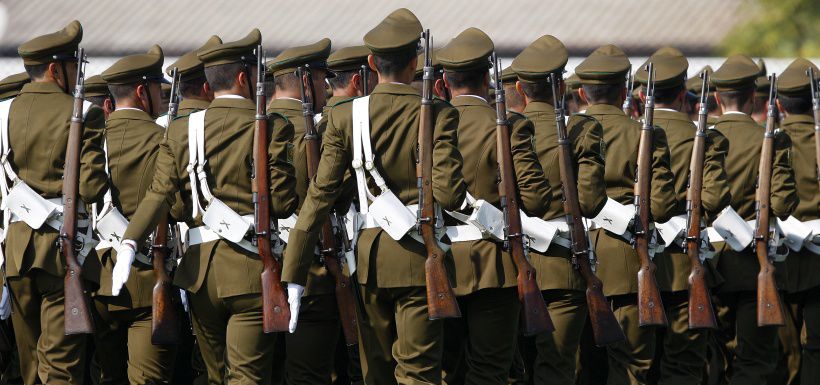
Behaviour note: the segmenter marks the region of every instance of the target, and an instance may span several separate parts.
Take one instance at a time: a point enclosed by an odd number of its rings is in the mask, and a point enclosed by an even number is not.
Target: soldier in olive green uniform
[[[301,302],[298,327],[295,332],[284,335],[286,354],[283,378],[277,379],[294,385],[303,384],[325,384],[330,382],[333,368],[333,361],[339,334],[332,332],[340,330],[340,322],[335,297],[335,282],[325,267],[320,255],[314,255],[306,287]],[[267,63],[268,69],[274,76],[275,98],[268,103],[267,113],[283,116],[292,123],[294,128],[293,147],[293,163],[296,173],[296,193],[303,204],[310,180],[307,172],[306,123],[303,114],[300,87],[303,81],[296,74],[296,68],[305,66],[309,68],[312,81],[305,86],[305,91],[312,100],[314,111],[323,109],[325,102],[325,80],[328,73],[326,61],[331,48],[331,41],[326,38],[311,45],[289,48]]]
[[[102,241],[96,250],[102,266],[99,289],[94,301],[97,312],[95,337],[96,347],[95,356],[100,369],[99,384],[123,384],[170,383],[176,351],[176,345],[160,346],[151,343],[152,324],[152,294],[155,281],[147,246],[140,249],[140,257],[131,264],[129,277],[120,293],[112,293],[112,281],[116,280],[114,269],[117,258],[116,249],[119,240],[101,233]],[[159,46],[154,46],[147,54],[131,55],[119,60],[101,74],[107,84],[117,106],[106,122],[105,140],[108,160],[110,207],[103,206],[101,210],[116,209],[127,219],[133,216],[152,179],[155,162],[164,129],[153,121],[162,109],[160,84],[164,80],[162,72],[163,53]],[[108,211],[98,213],[104,216]]]
[[[354,46],[342,48],[329,55],[327,62],[328,70],[336,76],[327,79],[333,94],[327,101],[320,116],[324,117],[332,106],[351,98],[358,97],[371,93],[377,82],[377,77],[375,73],[367,64],[367,57],[372,52],[365,46]],[[367,71],[367,90],[363,89],[362,70]]]
[[[751,59],[742,55],[735,55],[728,58],[720,68],[713,73],[711,79],[716,88],[716,96],[723,113],[714,127],[729,140],[729,149],[724,166],[730,183],[731,205],[744,220],[752,220],[756,218],[755,203],[756,182],[764,130],[748,115],[752,110],[755,82],[759,69]],[[726,313],[721,315],[721,322],[734,321],[736,350],[732,365],[731,384],[766,384],[765,378],[774,370],[777,359],[777,327],[758,327],[756,320],[756,291],[759,268],[753,249],[748,248],[738,253],[725,244],[719,248],[716,260],[718,271],[725,281],[716,291],[722,306],[726,307]],[[775,134],[775,147],[771,191],[771,209],[774,216],[785,219],[794,209],[798,202],[790,156],[791,140],[786,133],[780,131]]]
[[[432,63],[434,78],[433,95],[444,100],[449,100],[449,96],[443,82],[443,68],[438,58],[438,50],[433,50],[431,54],[432,58]],[[422,53],[417,56],[417,63],[414,75],[414,79],[410,85],[420,93],[422,92],[424,59],[424,54]]]
[[[445,355],[445,383],[450,384],[506,384],[515,349],[521,307],[517,297],[517,271],[511,255],[503,248],[503,242],[488,238],[454,241],[452,247],[456,279],[455,290],[463,317],[445,320],[445,340],[448,346],[457,347]],[[461,33],[437,53],[444,70],[444,82],[452,98],[451,102],[459,113],[459,150],[464,156],[464,177],[471,196],[500,208],[498,178],[498,149],[496,137],[496,110],[486,101],[489,82],[490,56],[495,48],[492,41],[481,29],[469,28]],[[510,199],[520,199],[522,208],[531,215],[542,215],[551,198],[550,189],[532,146],[534,125],[520,114],[513,113],[510,117],[512,155],[519,196]]]
[[[570,249],[553,242],[545,252],[531,251],[531,261],[537,272],[538,283],[548,304],[548,309],[556,329],[554,333],[544,333],[536,336],[536,353],[532,373],[532,380],[536,383],[575,384],[576,355],[587,315],[587,308],[585,296],[585,283],[572,264]],[[552,73],[561,74],[568,58],[568,53],[562,42],[548,34],[537,39],[521,52],[512,62],[512,70],[517,73],[518,81],[516,87],[525,104],[523,114],[533,122],[535,129],[533,144],[554,195],[552,201],[544,201],[545,206],[538,215],[545,220],[565,221],[563,206],[560,197],[561,185],[560,170],[558,166],[558,142],[551,84],[549,80]],[[583,215],[594,218],[607,201],[604,181],[603,128],[591,116],[576,115],[569,119],[567,130],[575,158],[580,207]],[[563,82],[559,86],[559,92],[563,92]]]
[[[522,113],[525,107],[523,97],[516,91],[516,83],[519,78],[510,65],[501,72],[501,78],[505,93],[507,110],[513,112]],[[491,91],[495,89],[491,87]]]
[[[664,284],[660,286],[669,325],[664,334],[659,384],[672,385],[700,384],[703,373],[702,369],[706,360],[706,346],[708,333],[704,330],[689,330],[688,314],[688,277],[691,271],[689,259],[681,244],[676,243],[666,245],[665,251],[655,256],[658,280]],[[647,81],[646,65],[653,62],[655,70],[655,99],[654,124],[665,131],[671,157],[671,165],[674,176],[674,185],[677,201],[672,215],[684,217],[687,213],[687,191],[692,148],[697,128],[684,111],[686,90],[685,84],[688,61],[680,51],[671,47],[664,47],[654,53],[635,75],[636,81],[645,86]],[[703,170],[702,207],[706,216],[713,218],[730,202],[729,188],[723,164],[728,148],[728,143],[718,131],[707,130],[705,140],[705,156]],[[704,263],[713,286],[716,278],[709,263]]]
[[[247,242],[233,243],[217,236],[216,241],[203,237],[203,244],[190,243],[175,274],[174,284],[190,292],[189,304],[197,339],[206,365],[210,384],[269,384],[275,335],[262,333],[261,280],[262,262]],[[215,45],[198,51],[197,55],[204,64],[207,81],[215,96],[204,116],[205,157],[207,162],[203,170],[214,195],[239,215],[252,215],[251,184],[252,149],[255,106],[252,100],[256,71],[254,50],[261,41],[259,30],[253,30],[249,35],[238,41]],[[187,169],[189,160],[187,135],[189,118],[172,121],[157,158],[153,181],[130,224],[118,253],[122,255],[147,236],[155,227],[160,217],[173,207],[179,191],[186,208],[195,208]],[[271,217],[285,218],[295,210],[298,199],[294,192],[295,182],[293,166],[289,162],[289,143],[293,136],[293,126],[281,117],[270,117],[269,124],[271,141],[268,147],[271,184]],[[188,234],[206,234],[215,232],[203,226],[198,211],[186,219],[191,229]]]
[[[25,384],[43,383],[56,384],[82,383],[84,378],[87,335],[64,335],[64,287],[65,262],[57,246],[58,230],[46,224],[37,229],[13,218],[12,223],[7,230],[5,271],[11,295],[13,324],[20,360],[22,377]],[[7,161],[21,180],[46,199],[54,199],[58,205],[62,189],[62,179],[69,123],[73,108],[73,99],[70,95],[76,78],[77,64],[76,52],[82,36],[82,26],[75,20],[59,32],[38,37],[23,44],[17,49],[33,82],[25,85],[11,104],[8,120],[11,152]],[[106,187],[105,163],[102,149],[103,111],[92,105],[85,112],[80,158],[79,195],[85,204],[95,203],[102,197]],[[83,272],[86,278],[97,281],[98,259],[91,254],[85,258]]]
[[[637,150],[642,125],[626,116],[621,109],[625,94],[625,75],[630,67],[626,55],[618,48],[610,44],[597,49],[575,69],[581,81],[580,95],[589,105],[586,111],[603,125],[603,138],[606,143],[606,160],[604,176],[606,187],[606,196],[624,205],[633,203],[635,178],[637,169]],[[639,258],[629,241],[604,229],[596,229],[591,235],[599,264],[597,272],[604,285],[604,294],[611,298],[615,313],[627,338],[625,342],[608,346],[609,362],[608,384],[644,384],[655,353],[655,327],[638,327],[637,284],[637,273],[640,267]],[[650,221],[667,222],[675,208],[676,198],[673,175],[670,168],[670,156],[664,129],[654,128],[651,161]]]
[[[109,115],[114,111],[115,107],[114,100],[108,88],[107,82],[103,79],[101,75],[96,75],[85,79],[84,85],[85,87],[85,99],[94,105],[101,108],[104,112],[105,120],[108,120]]]
[[[407,234],[397,242],[379,227],[360,231],[357,247],[357,271],[363,303],[364,313],[360,314],[359,323],[373,325],[373,333],[360,333],[363,345],[369,348],[362,353],[367,363],[366,383],[383,384],[439,383],[441,379],[442,320],[428,320],[424,270],[426,255],[424,246]],[[379,74],[379,83],[369,98],[370,134],[376,167],[384,178],[387,186],[406,205],[418,202],[415,154],[419,122],[420,96],[410,85],[416,64],[416,52],[422,27],[416,16],[406,9],[398,9],[364,36],[364,42],[373,53],[368,62]],[[330,109],[327,118],[327,128],[323,137],[323,152],[316,178],[310,186],[296,225],[291,231],[283,269],[283,280],[291,284],[305,285],[313,259],[319,229],[340,193],[345,172],[351,171],[352,151],[352,103],[341,103]],[[462,159],[457,147],[458,112],[443,101],[433,101],[432,112],[435,126],[433,132],[433,186],[435,201],[445,210],[455,209],[464,201],[466,186],[461,171]]]
[[[793,216],[800,221],[805,222],[820,218],[820,196],[815,168],[816,162],[814,139],[814,120],[812,115],[809,79],[806,74],[807,68],[813,68],[816,76],[820,76],[820,72],[817,67],[806,59],[798,58],[788,66],[778,79],[777,85],[778,97],[778,105],[785,118],[781,124],[781,128],[792,140],[791,154],[799,203],[793,212]],[[820,256],[804,247],[801,251],[790,253],[785,262],[788,275],[786,302],[789,306],[793,327],[798,333],[788,341],[782,341],[786,347],[797,345],[791,350],[788,358],[789,366],[789,381],[795,381],[799,371],[800,384],[808,384],[820,378]],[[805,336],[799,340],[801,327]]]
[[[0,80],[0,101],[15,97],[17,96],[24,85],[32,82],[27,72],[22,73],[14,74],[6,77]]]

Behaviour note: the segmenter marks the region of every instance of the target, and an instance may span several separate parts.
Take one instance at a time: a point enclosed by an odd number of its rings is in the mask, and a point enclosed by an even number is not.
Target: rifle
[[[689,305],[688,312],[690,329],[716,329],[717,323],[711,300],[711,295],[705,279],[705,271],[700,257],[702,210],[702,200],[703,172],[705,156],[705,142],[708,112],[707,105],[707,100],[709,92],[709,74],[704,70],[700,75],[702,83],[702,91],[700,97],[700,106],[697,131],[694,139],[689,171],[689,180],[687,192],[687,222],[686,251],[691,267],[691,272],[688,278],[689,284]]]
[[[367,65],[362,65],[359,71],[362,85],[362,92],[365,97],[369,94],[369,69]]]
[[[511,132],[507,118],[505,95],[499,71],[500,64],[494,52],[492,57],[495,80],[495,89],[497,156],[500,179],[498,183],[499,198],[505,221],[505,249],[509,250],[517,269],[517,285],[519,299],[522,304],[522,332],[526,335],[534,335],[555,330],[541,291],[536,280],[536,270],[530,262],[525,244],[517,196],[517,190],[512,155],[511,138]]]
[[[571,241],[572,264],[586,282],[586,300],[588,305],[591,324],[596,346],[604,346],[625,340],[625,336],[603,292],[603,283],[595,274],[592,267],[595,257],[589,245],[588,235],[583,223],[574,166],[575,160],[571,141],[568,137],[565,120],[564,103],[559,103],[559,74],[551,73],[550,79],[555,107],[555,115],[558,143],[558,154],[560,174],[562,186],[563,207]]]
[[[151,342],[155,345],[162,345],[175,344],[179,342],[180,318],[176,304],[179,304],[178,291],[173,286],[165,265],[170,250],[168,244],[169,225],[168,214],[164,214],[161,218],[153,235],[153,243],[151,248],[152,264],[155,280],[152,296],[152,327]],[[178,69],[174,67],[171,75],[172,79],[167,116],[167,128],[176,116],[178,111],[179,87],[179,80]]]
[[[430,33],[428,29],[421,34],[424,41],[424,57],[423,80],[417,150],[418,154],[416,169],[419,194],[417,217],[417,227],[425,245],[426,250],[425,273],[428,308],[428,316],[431,320],[443,318],[459,318],[461,314],[454,292],[448,279],[444,264],[445,252],[440,248],[435,232],[436,219],[435,210],[435,204],[432,188],[433,178],[432,174],[433,130],[434,126],[432,108],[433,67],[430,46]]]
[[[634,88],[634,80],[632,72],[632,66],[630,65],[628,71],[626,75],[626,96],[622,105],[622,109],[626,116],[633,118],[633,100],[632,95]]]
[[[766,126],[762,145],[759,168],[759,174],[756,195],[756,212],[755,249],[760,268],[757,285],[757,320],[758,326],[785,326],[784,310],[778,293],[774,274],[775,268],[769,256],[769,232],[770,214],[771,184],[774,153],[774,133],[778,112],[775,101],[777,96],[776,81],[776,74],[772,73],[769,77],[771,86],[769,98]]]
[[[337,246],[336,237],[339,232],[337,227],[335,229],[329,216],[322,226],[320,239],[321,251],[326,268],[335,281],[335,295],[347,346],[357,345],[358,341],[357,318],[355,307],[355,299],[349,277],[345,276],[342,269],[343,250]],[[297,68],[296,74],[299,79],[302,107],[305,123],[305,133],[304,137],[307,160],[307,167],[308,179],[313,180],[316,176],[320,159],[320,152],[319,135],[316,130],[314,122],[314,112],[313,108],[314,90],[310,69],[306,66]],[[306,89],[306,82],[310,91],[310,96]]]
[[[268,118],[266,112],[265,75],[264,56],[261,43],[257,49],[257,64],[256,109],[254,133],[253,172],[252,183],[252,198],[254,206],[254,241],[257,245],[260,258],[263,264],[263,270],[261,274],[263,313],[263,332],[268,333],[289,331],[290,311],[285,290],[281,281],[281,265],[279,260],[274,257],[271,244],[270,181],[268,163],[268,149],[269,139]]]
[[[651,161],[652,157],[653,137],[654,89],[654,64],[650,62],[647,67],[648,76],[644,120],[640,137],[637,162],[637,178],[634,188],[634,201],[636,208],[634,245],[639,258],[641,266],[638,275],[638,292],[639,326],[646,326],[657,325],[664,326],[668,324],[655,275],[656,267],[652,261],[648,251],[651,235],[649,228],[649,217],[650,185],[652,174],[652,168]]]
[[[814,127],[815,131],[815,149],[816,171],[816,178],[819,185],[820,183],[820,92],[818,92],[818,83],[815,77],[814,68],[810,67],[806,72],[810,79],[810,83],[813,107],[813,114],[815,125]]]
[[[80,48],[78,54],[78,65],[73,108],[68,137],[62,187],[64,212],[63,213],[63,223],[60,230],[58,245],[66,261],[66,273],[64,283],[65,305],[64,309],[65,325],[65,335],[80,334],[89,334],[94,332],[94,325],[90,310],[90,298],[85,295],[82,279],[82,267],[77,258],[78,246],[76,236],[77,230],[79,190],[79,178],[81,143],[84,129],[83,116],[85,56],[84,49]]]

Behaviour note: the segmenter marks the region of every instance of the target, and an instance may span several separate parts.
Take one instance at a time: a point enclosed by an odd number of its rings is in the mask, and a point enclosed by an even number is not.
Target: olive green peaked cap
[[[777,80],[777,92],[789,96],[810,96],[810,79],[807,72],[810,67],[814,70],[815,80],[820,79],[820,71],[817,66],[807,59],[801,58],[797,58],[784,70]]]
[[[640,84],[646,85],[648,80],[648,72],[646,67],[650,62],[654,64],[655,76],[655,85],[657,89],[664,89],[684,85],[686,81],[686,77],[689,63],[687,59],[682,52],[675,48],[667,46],[659,49],[650,56],[641,66],[636,72],[635,79]]]
[[[368,56],[372,53],[364,44],[359,46],[355,46],[342,48],[330,54],[327,60],[328,70],[340,72],[360,69],[359,68],[363,65],[368,65]]]
[[[109,95],[108,83],[103,79],[102,75],[95,75],[85,79],[84,83],[85,97],[105,96]]]
[[[630,62],[627,56],[621,49],[614,45],[605,45],[597,49],[588,57],[576,67],[575,71],[583,84],[616,84],[625,81],[625,76],[630,67]]]
[[[21,72],[23,73],[14,74],[0,80],[0,100],[5,99],[16,96],[25,84],[31,82],[29,75],[25,72]]]
[[[247,36],[239,40],[231,42],[219,44],[201,50],[197,52],[198,58],[202,61],[205,68],[220,65],[242,62],[255,65],[257,59],[255,51],[257,47],[261,42],[262,37],[259,29],[253,29]]]
[[[303,46],[289,48],[285,50],[266,64],[268,68],[268,72],[271,72],[275,76],[294,72],[297,67],[307,65],[311,68],[316,68],[323,69],[327,68],[327,59],[331,49],[331,42],[329,38],[324,38],[315,43]]]
[[[77,61],[76,54],[80,42],[83,36],[83,31],[81,23],[75,20],[70,23],[60,31],[37,37],[25,42],[18,47],[18,53],[23,60],[25,65],[35,65],[46,64],[58,60],[64,60]]]
[[[171,64],[166,69],[166,75],[171,76],[173,68],[177,67],[181,80],[191,80],[205,77],[204,76],[204,64],[199,58],[197,53],[216,46],[223,43],[219,36],[213,35],[208,39],[204,45],[196,49],[181,56],[178,60]]]
[[[714,72],[711,77],[711,83],[716,86],[718,91],[727,90],[736,90],[750,87],[755,85],[755,81],[758,76],[760,69],[747,55],[737,54],[730,57],[723,63],[719,69]]]
[[[415,50],[420,40],[422,31],[422,26],[420,22],[412,12],[405,8],[401,8],[394,11],[389,15],[375,27],[365,34],[363,39],[366,46],[375,54],[386,54],[408,50]]]
[[[102,78],[109,84],[129,84],[144,81],[164,81],[162,68],[164,57],[163,52],[160,46],[155,45],[145,54],[130,55],[120,59],[102,73]]]
[[[423,75],[424,59],[424,53],[422,53],[417,56],[417,63],[414,76],[414,80],[421,80]],[[434,73],[439,73],[443,68],[443,67],[438,57],[439,50],[437,48],[436,50],[432,50],[431,55],[432,66],[434,70]]]
[[[702,79],[698,76],[705,71],[711,78],[711,75],[714,71],[710,65],[706,65],[693,76],[686,81],[686,86],[687,90],[695,94],[699,95],[702,91]]]
[[[568,53],[566,48],[562,42],[556,38],[550,35],[544,35],[533,42],[522,51],[513,61],[511,66],[520,80],[530,82],[548,79],[551,73],[564,71],[563,70],[568,60]]]
[[[577,90],[582,87],[580,86],[582,85],[580,79],[577,75],[578,74],[573,73],[573,74],[565,79],[565,83],[567,87],[567,89],[573,91]]]
[[[479,29],[471,27],[463,31],[449,42],[447,45],[440,49],[437,56],[443,68],[449,71],[462,71],[485,70],[491,67],[489,59],[494,49],[494,44],[488,35]]]
[[[511,82],[515,82],[518,78],[517,74],[510,65],[502,70],[500,75],[503,83],[507,84]]]

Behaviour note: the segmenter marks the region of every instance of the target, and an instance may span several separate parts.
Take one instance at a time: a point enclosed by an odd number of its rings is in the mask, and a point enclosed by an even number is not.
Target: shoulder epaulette
[[[275,117],[277,116],[285,120],[285,122],[290,123],[290,120],[284,115],[280,113],[276,112],[268,112],[267,115],[270,120],[271,117]]]
[[[452,107],[452,104],[448,101],[439,97],[434,95],[433,97],[433,101],[441,102],[447,105]]]
[[[507,111],[508,115],[514,116],[520,118],[527,118],[526,115],[523,114],[519,112],[509,110]]]
[[[339,101],[330,106],[331,108],[339,105],[345,103],[350,102],[356,99],[358,97],[351,97]]]
[[[186,118],[190,116],[192,114],[199,111],[193,111],[187,114],[182,115],[178,115],[172,120],[175,121],[182,118]]]

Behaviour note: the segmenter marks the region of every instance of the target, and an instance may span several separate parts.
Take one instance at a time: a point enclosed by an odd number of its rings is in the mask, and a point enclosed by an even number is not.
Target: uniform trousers
[[[779,355],[778,344],[778,326],[761,327],[757,325],[756,293],[751,291],[719,293],[718,297],[721,303],[727,310],[720,313],[721,317],[720,322],[725,325],[734,325],[734,340],[731,344],[734,348],[734,356],[731,362],[731,373],[729,383],[733,385],[767,385],[767,378],[775,369]]]
[[[610,298],[614,313],[626,337],[624,341],[607,346],[608,360],[608,368],[607,385],[642,385],[647,383],[649,373],[656,350],[656,338],[657,326],[639,327],[639,316],[637,300],[637,294],[618,295]]]
[[[658,385],[700,385],[703,377],[703,369],[706,364],[706,357],[708,337],[708,331],[701,329],[689,329],[688,309],[689,305],[688,296],[688,290],[663,294],[663,303],[669,324],[667,328],[663,330],[663,354],[660,358],[660,377]]]

